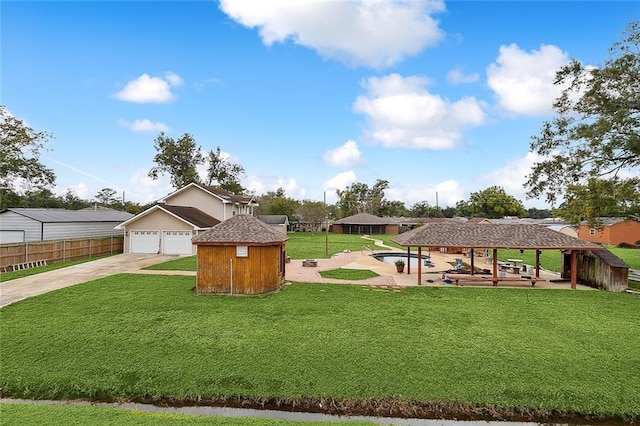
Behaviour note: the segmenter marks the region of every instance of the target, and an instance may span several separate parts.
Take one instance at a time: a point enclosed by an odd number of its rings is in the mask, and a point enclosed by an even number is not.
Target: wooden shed
[[[283,285],[285,274],[285,248],[288,237],[251,215],[238,214],[216,225],[209,230],[192,239],[192,243],[197,246],[197,274],[196,289],[198,293],[239,294],[263,294],[277,290]]]

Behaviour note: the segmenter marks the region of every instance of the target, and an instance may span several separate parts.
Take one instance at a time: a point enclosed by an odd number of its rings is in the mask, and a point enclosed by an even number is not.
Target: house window
[[[236,257],[248,257],[248,246],[236,246]]]
[[[589,232],[590,235],[593,236],[596,234],[596,230],[593,228],[591,228]]]

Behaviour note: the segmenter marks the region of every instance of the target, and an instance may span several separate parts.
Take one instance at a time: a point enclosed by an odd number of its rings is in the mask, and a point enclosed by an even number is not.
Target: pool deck
[[[385,247],[384,250],[372,250],[350,251],[338,253],[327,259],[317,259],[317,267],[308,267],[302,266],[303,259],[292,260],[286,266],[286,281],[321,283],[348,284],[356,284],[395,289],[418,286],[417,268],[412,268],[410,272],[398,273],[394,265],[382,262],[372,257],[374,253],[395,251],[399,253],[407,253],[400,250]],[[434,267],[423,267],[419,286],[453,287],[454,285],[443,282],[443,273],[451,268],[456,258],[462,258],[461,254],[451,254],[426,251],[422,254],[429,254]],[[496,286],[500,288],[539,288],[570,289],[570,282],[549,282],[550,279],[558,279],[560,275],[541,270],[540,278],[548,280],[538,282],[532,287],[530,282],[522,279],[517,275],[507,273],[505,277],[512,277],[514,281],[502,281]],[[370,270],[378,274],[378,277],[357,281],[322,278],[318,272],[337,268]],[[461,287],[494,287],[490,280],[489,282],[461,282]],[[491,265],[482,258],[476,258],[475,266],[490,269]],[[592,289],[592,288],[578,284],[577,289]]]

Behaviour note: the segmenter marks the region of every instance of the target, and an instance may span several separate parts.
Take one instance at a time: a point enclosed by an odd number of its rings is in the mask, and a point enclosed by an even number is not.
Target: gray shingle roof
[[[238,214],[216,225],[208,231],[201,234],[192,239],[192,242],[196,244],[218,244],[222,245],[231,243],[236,244],[259,245],[279,244],[289,240],[289,238],[281,232],[275,230],[260,220],[251,215],[243,214]]]
[[[259,219],[265,223],[271,225],[283,225],[288,223],[288,216],[286,215],[258,215],[258,219]]]
[[[366,213],[360,213],[355,215],[349,216],[338,220],[333,223],[336,224],[342,224],[365,225],[384,225],[393,223],[392,219],[386,218],[382,218]]]
[[[183,219],[199,228],[208,228],[220,223],[220,220],[217,219],[194,207],[166,205],[162,205],[159,207]]]
[[[78,210],[56,209],[20,208],[11,208],[7,210],[15,213],[43,223],[60,223],[83,222],[122,222],[127,220],[135,215],[127,212],[115,210]]]
[[[485,248],[524,249],[603,249],[602,246],[565,235],[538,225],[524,224],[503,225],[489,224],[462,224],[445,223],[441,224],[426,224],[391,239],[402,246]]]
[[[253,196],[240,195],[234,194],[228,191],[218,187],[214,186],[201,186],[206,190],[216,195],[222,199],[229,202],[243,204],[248,204],[253,201]]]

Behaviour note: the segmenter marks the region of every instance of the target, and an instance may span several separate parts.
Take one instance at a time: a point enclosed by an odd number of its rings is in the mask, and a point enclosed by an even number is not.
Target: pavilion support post
[[[474,251],[476,251],[472,248],[471,247],[470,258],[471,268],[471,272],[470,273],[472,277],[474,274],[475,267],[474,260]]]
[[[535,277],[538,278],[540,277],[540,250],[535,249]]]
[[[498,279],[498,262],[497,258],[498,254],[498,251],[495,247],[493,250],[493,254],[492,259],[493,263],[492,267],[493,271],[494,285],[497,285]]]
[[[407,269],[407,274],[410,274],[410,247],[407,247],[407,257],[406,261]]]
[[[571,287],[572,289],[576,289],[577,281],[577,250],[571,250],[571,264],[570,271],[571,279]]]
[[[417,276],[418,274],[417,283],[419,285],[421,285],[422,267],[422,248],[420,245],[418,248],[418,264],[417,262],[418,267]]]

